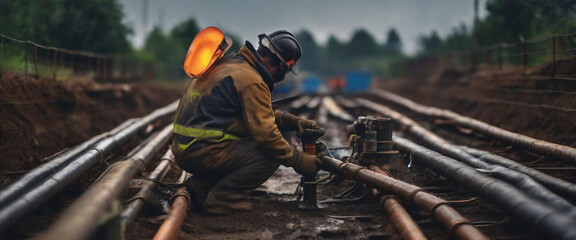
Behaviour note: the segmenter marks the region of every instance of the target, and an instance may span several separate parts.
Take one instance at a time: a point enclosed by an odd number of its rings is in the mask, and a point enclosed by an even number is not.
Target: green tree
[[[183,49],[179,42],[168,36],[163,33],[162,29],[156,26],[154,28],[146,38],[143,50],[145,52],[141,55],[150,56],[156,62],[155,66],[156,76],[157,79],[164,79],[173,81],[181,79],[185,77],[185,72],[181,69],[188,49]]]
[[[442,45],[443,43],[441,39],[438,35],[436,31],[434,31],[429,35],[431,36],[420,36],[418,40],[419,44],[421,48],[419,55],[435,55],[441,53],[443,49],[442,50]]]
[[[522,39],[533,39],[542,36],[548,36],[555,33],[561,33],[570,32],[576,30],[574,22],[575,7],[576,5],[575,1],[561,0],[550,0],[546,1],[534,0],[491,0],[486,3],[486,8],[488,15],[484,20],[479,23],[479,41],[482,46],[487,46],[503,42],[512,43],[518,42]]]
[[[345,44],[338,39],[333,35],[330,35],[326,44],[325,51],[326,52],[325,57],[322,62],[323,63],[322,72],[326,74],[337,74],[342,72],[342,68],[345,64],[346,58],[346,48]]]
[[[459,28],[453,28],[452,33],[448,35],[444,42],[444,50],[452,52],[461,52],[470,51],[472,48],[472,41],[471,34],[468,30],[465,24],[461,24]]]
[[[373,56],[377,55],[379,47],[374,38],[367,30],[363,29],[359,29],[354,32],[352,37],[346,47],[347,56],[352,58],[357,57],[362,57]]]
[[[403,53],[402,49],[403,45],[400,37],[398,33],[395,28],[393,28],[388,31],[386,38],[386,41],[383,47],[383,51],[385,55],[390,56],[399,56],[403,55]]]
[[[188,49],[194,38],[198,33],[201,30],[194,18],[191,18],[179,24],[174,27],[170,33],[170,37],[183,49]]]
[[[27,0],[16,1],[0,0],[0,31],[4,34],[17,38],[30,40],[44,45],[77,50],[84,50],[102,53],[127,53],[131,48],[126,36],[131,33],[130,29],[122,23],[123,13],[120,5],[114,0],[88,0],[84,1],[68,0],[45,0],[41,1]]]
[[[321,67],[322,57],[322,53],[321,49],[316,42],[312,34],[307,30],[303,30],[295,35],[295,36],[302,47],[303,54],[299,63],[299,67],[311,71],[319,71]]]
[[[232,33],[225,33],[227,32],[223,33],[227,36],[229,36],[233,42],[233,43],[231,47],[228,52],[228,53],[233,52],[238,52],[243,45],[244,45],[244,41],[242,41],[240,37]]]

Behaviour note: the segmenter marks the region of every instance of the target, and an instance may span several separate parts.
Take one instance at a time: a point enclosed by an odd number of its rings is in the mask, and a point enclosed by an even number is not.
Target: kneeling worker
[[[295,130],[301,132],[304,128],[318,128],[315,122],[272,109],[271,92],[274,88],[274,84],[284,79],[286,73],[293,70],[293,66],[302,54],[301,46],[292,34],[286,31],[277,31],[268,35],[264,34],[259,35],[259,45],[257,51],[248,40],[238,52],[222,57],[199,78],[193,80],[180,102],[174,125],[174,140],[171,147],[180,167],[194,176],[185,183],[193,195],[195,202],[203,205],[210,190],[214,198],[214,204],[237,210],[250,210],[252,205],[246,200],[247,195],[267,180],[278,168],[280,164],[291,167],[300,174],[312,174],[318,171],[321,161],[315,156],[297,150],[286,141],[279,130]]]

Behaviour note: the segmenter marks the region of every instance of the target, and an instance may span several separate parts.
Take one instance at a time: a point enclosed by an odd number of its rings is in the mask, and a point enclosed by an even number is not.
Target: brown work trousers
[[[267,157],[254,141],[249,139],[241,139],[243,140],[227,141],[209,145],[196,151],[188,153],[186,152],[176,155],[176,161],[183,170],[193,174],[189,187],[198,202],[203,205],[210,190],[214,198],[219,201],[234,203],[242,201],[246,199],[247,195],[270,178],[279,167],[280,163]]]

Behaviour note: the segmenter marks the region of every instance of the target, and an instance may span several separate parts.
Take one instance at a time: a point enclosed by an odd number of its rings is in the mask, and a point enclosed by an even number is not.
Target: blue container
[[[305,92],[317,92],[320,85],[320,79],[316,78],[309,78],[302,81],[302,91]]]
[[[346,91],[350,92],[361,91],[365,91],[369,89],[371,82],[372,75],[370,73],[366,72],[349,72],[347,73],[346,74]]]

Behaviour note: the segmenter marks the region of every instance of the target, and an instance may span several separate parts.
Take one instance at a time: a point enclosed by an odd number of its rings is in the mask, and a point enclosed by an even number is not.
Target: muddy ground
[[[0,187],[4,186],[54,154],[78,144],[121,123],[129,118],[142,116],[179,98],[183,86],[152,83],[108,84],[89,82],[60,82],[9,73],[0,74],[0,155]],[[576,126],[572,123],[575,116],[576,101],[571,91],[575,90],[573,83],[559,79],[542,79],[537,71],[532,75],[518,75],[516,71],[480,71],[470,74],[465,70],[451,69],[428,79],[412,79],[384,84],[384,88],[428,105],[452,109],[458,113],[479,119],[506,129],[549,141],[576,147]],[[398,235],[375,201],[367,200],[358,204],[327,204],[319,211],[299,211],[294,193],[300,177],[290,169],[282,168],[274,177],[250,197],[257,210],[221,216],[195,212],[190,212],[179,238],[210,239],[400,239]],[[67,188],[64,192],[42,206],[40,216],[28,218],[7,236],[11,239],[24,239],[36,236],[76,197],[91,184],[90,180],[80,180],[78,184]],[[395,176],[406,181],[422,185],[438,183],[446,188],[430,188],[440,195],[449,193],[446,198],[466,198],[466,192],[426,169],[412,169],[409,175],[404,166]],[[150,210],[129,227],[128,239],[152,238],[162,220],[162,215]],[[462,206],[457,210],[470,213],[469,218],[490,223],[508,221],[498,210],[482,202]],[[416,221],[432,239],[445,239],[448,235],[438,223],[416,209],[409,209]],[[530,239],[520,231],[520,227],[510,223],[487,229],[493,236],[508,237],[512,239]],[[327,199],[352,186],[353,182],[345,181],[337,185],[321,185],[319,199]],[[95,179],[101,171],[95,170],[87,174],[87,179]],[[337,146],[344,143],[331,142],[331,146]],[[456,196],[451,192],[465,192]],[[343,128],[343,124],[332,127]]]

